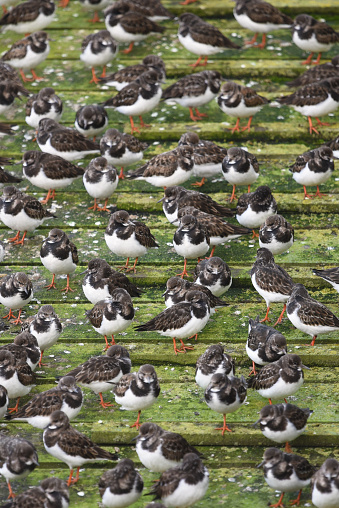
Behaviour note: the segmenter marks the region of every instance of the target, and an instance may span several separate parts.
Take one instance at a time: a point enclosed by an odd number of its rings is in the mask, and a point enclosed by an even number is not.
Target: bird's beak
[[[305,366],[304,364],[301,364],[301,367],[304,369],[310,370],[310,367]]]
[[[165,198],[165,195],[164,197],[157,201],[157,203],[163,202]]]

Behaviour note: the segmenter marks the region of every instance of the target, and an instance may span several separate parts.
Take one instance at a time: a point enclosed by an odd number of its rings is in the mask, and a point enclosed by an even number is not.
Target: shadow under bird
[[[69,486],[78,482],[80,467],[89,462],[95,462],[99,460],[107,460],[116,461],[119,456],[101,448],[90,440],[88,437],[74,429],[70,424],[68,416],[62,411],[53,411],[51,418],[51,422],[45,429],[43,435],[43,441],[47,453],[66,463],[70,469],[70,473],[67,484]],[[76,476],[73,479],[73,470],[77,468]]]
[[[205,294],[198,291],[189,291],[186,295],[186,300],[166,309],[147,322],[136,327],[135,330],[140,332],[147,331],[155,331],[164,336],[173,338],[173,345],[175,354],[182,353],[194,348],[189,346],[185,346],[182,339],[195,336],[204,328],[208,321],[210,316],[210,308],[208,298]],[[178,349],[176,345],[176,339],[179,339],[182,347]]]

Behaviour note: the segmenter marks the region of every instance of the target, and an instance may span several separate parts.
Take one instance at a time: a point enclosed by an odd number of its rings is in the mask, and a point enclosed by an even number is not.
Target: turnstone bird
[[[178,218],[181,219],[185,215],[192,215],[198,220],[199,224],[205,228],[209,235],[210,245],[212,248],[211,253],[209,257],[213,257],[216,246],[225,244],[225,243],[244,235],[252,233],[252,230],[241,226],[234,225],[224,221],[220,218],[201,211],[191,206],[186,206],[178,210]]]
[[[42,357],[45,351],[51,347],[56,343],[62,332],[62,325],[52,305],[42,305],[36,315],[29,318],[23,323],[22,328],[23,332],[26,330],[36,338],[41,352],[39,360],[39,365],[41,368],[42,362]]]
[[[28,125],[36,129],[38,128],[39,121],[43,118],[50,118],[56,121],[59,121],[62,115],[63,107],[62,101],[58,95],[56,95],[54,89],[50,87],[44,87],[37,94],[33,94],[28,100],[26,104],[26,115],[25,120]]]
[[[3,319],[7,318],[9,319],[14,318],[13,324],[22,323],[20,318],[23,306],[28,305],[33,297],[33,288],[32,283],[28,276],[23,272],[15,272],[2,278],[0,285],[0,303],[10,309],[8,315],[4,316]],[[12,314],[12,309],[15,310],[19,309],[18,317],[17,318]]]
[[[179,224],[178,215],[178,210],[183,207],[188,206],[192,206],[204,212],[221,217],[230,217],[234,215],[234,211],[214,201],[209,195],[196,191],[186,189],[180,186],[173,186],[165,188],[164,197],[160,200],[162,203],[164,213],[169,222],[177,226]]]
[[[116,288],[109,297],[104,300],[100,300],[92,309],[85,312],[95,331],[104,336],[106,344],[106,351],[109,347],[107,335],[111,336],[112,340],[111,344],[114,345],[115,343],[114,335],[123,331],[129,327],[134,318],[135,311],[134,311],[132,299],[127,291],[121,288]]]
[[[273,255],[267,248],[258,248],[257,253],[256,260],[251,270],[251,280],[254,287],[259,294],[266,300],[267,310],[265,317],[261,322],[269,321],[269,316],[270,304],[273,302],[285,303],[283,309],[275,325],[281,323],[286,307],[286,303],[292,293],[294,283],[290,275],[281,267],[275,263]]]
[[[44,118],[39,123],[37,137],[37,142],[41,151],[60,156],[69,161],[77,160],[85,157],[88,155],[100,152],[99,144],[87,139],[75,129],[67,128],[62,126],[52,119]]]
[[[338,508],[339,504],[339,462],[333,458],[328,458],[322,465],[318,471],[314,474],[311,481],[312,495],[312,503],[318,508]]]
[[[37,187],[48,191],[47,195],[40,203],[47,204],[49,200],[55,198],[56,190],[67,188],[78,178],[84,175],[84,171],[82,167],[77,166],[60,156],[33,150],[24,153],[23,158],[23,164],[22,168],[24,177],[33,185]]]
[[[233,13],[236,20],[241,26],[255,32],[255,34],[252,40],[244,43],[250,46],[256,42],[258,34],[262,32],[262,42],[256,46],[261,49],[265,48],[266,42],[266,35],[269,31],[289,28],[293,25],[293,21],[291,18],[280,11],[275,6],[261,0],[235,0],[236,4]]]
[[[147,126],[143,121],[142,115],[151,111],[159,104],[161,98],[162,92],[160,85],[160,81],[159,74],[153,69],[142,74],[136,79],[127,85],[116,95],[103,103],[104,107],[113,108],[120,113],[129,116],[131,127],[131,133],[138,132],[140,130],[134,125],[133,116],[139,116],[140,121],[140,125],[142,128]]]
[[[83,395],[81,389],[76,385],[76,381],[74,377],[70,375],[66,375],[60,379],[57,386],[43,392],[35,394],[29,402],[23,406],[13,415],[9,415],[5,418],[9,420],[23,421],[28,423],[34,427],[41,429],[46,428],[51,422],[51,415],[54,411],[61,410],[67,415],[70,420],[74,419],[80,412],[83,402]]]
[[[11,501],[5,503],[1,508],[22,508],[31,506],[35,508],[68,508],[69,504],[69,490],[66,483],[58,478],[53,477],[51,478],[45,478],[38,487],[31,487],[18,495]]]
[[[0,473],[6,480],[9,491],[9,498],[14,498],[15,496],[10,485],[10,481],[20,479],[25,477],[29,474],[39,465],[37,452],[33,444],[27,440],[17,436],[11,436],[1,433],[0,436]]]
[[[95,73],[95,66],[103,66],[103,71],[100,78],[105,78],[106,74],[106,65],[115,58],[118,52],[119,48],[117,41],[111,36],[108,30],[102,30],[98,32],[88,35],[82,42],[80,59],[84,62],[86,66],[91,67],[92,73],[92,78],[90,83],[98,84],[100,81]]]
[[[332,140],[326,143],[325,146],[327,146],[332,149],[334,157],[339,158],[339,137],[337,137]]]
[[[259,230],[259,246],[267,248],[274,255],[280,254],[288,250],[293,245],[294,239],[294,230],[290,223],[281,215],[276,214],[267,218],[261,226]]]
[[[207,115],[200,112],[197,108],[207,104],[215,98],[219,92],[222,78],[220,73],[217,71],[203,71],[201,72],[184,76],[176,82],[168,87],[163,91],[161,100],[173,102],[181,106],[189,108],[190,114],[191,121],[198,121],[203,117],[207,117]],[[194,116],[193,108],[196,111]]]
[[[90,440],[87,436],[79,432],[70,425],[69,418],[63,411],[57,410],[52,413],[50,417],[50,423],[45,429],[43,435],[43,440],[46,452],[67,464],[70,469],[70,473],[67,484],[69,486],[75,483],[79,480],[79,472],[81,466],[89,462],[94,462],[100,460],[109,460],[113,461],[117,460],[117,455],[101,448]],[[76,477],[73,478],[73,469],[77,467]]]
[[[223,414],[223,427],[214,429],[217,430],[222,430],[222,436],[224,435],[225,431],[232,432],[226,424],[226,415],[235,411],[241,407],[245,403],[247,396],[247,385],[244,377],[239,378],[235,377],[230,378],[224,373],[214,373],[207,387],[204,394],[206,404],[214,411]]]
[[[108,129],[102,137],[100,141],[100,147],[101,155],[107,159],[110,164],[121,166],[121,170],[119,175],[119,179],[124,179],[123,169],[139,161],[143,158],[143,151],[147,149],[148,145],[140,140],[129,134],[120,132],[116,129]]]
[[[116,169],[109,163],[105,157],[98,157],[91,160],[90,164],[87,167],[83,176],[83,180],[84,186],[89,195],[94,198],[94,205],[88,208],[94,211],[106,211],[110,212],[109,208],[107,208],[108,199],[112,196],[118,185],[119,180]],[[104,207],[98,207],[97,200],[105,199]]]
[[[165,304],[167,308],[171,307],[186,300],[186,294],[190,291],[200,291],[204,293],[207,297],[209,301],[211,313],[214,313],[216,308],[224,307],[229,305],[229,304],[217,297],[213,295],[209,289],[204,286],[199,285],[189,281],[184,280],[180,277],[176,276],[168,279],[166,285],[166,292],[162,295],[165,300]]]
[[[287,404],[286,396],[287,397],[297,392],[304,382],[304,378],[303,369],[310,369],[302,363],[300,356],[293,354],[285,354],[278,361],[263,366],[259,372],[254,376],[248,379],[248,387],[256,390],[261,396],[269,399],[271,405],[271,399],[284,398]]]
[[[42,30],[46,27],[53,21],[55,13],[55,3],[51,0],[29,0],[29,1],[21,3],[6,13],[0,20],[0,24],[3,32],[10,30],[22,34],[28,34]]]
[[[131,219],[127,211],[123,210],[119,210],[111,215],[105,232],[105,240],[108,247],[115,255],[119,256],[128,257],[124,268],[127,272],[132,271],[136,272],[136,266],[138,258],[146,254],[148,248],[158,248],[159,246],[155,240],[148,227],[142,222]],[[133,267],[129,267],[129,258],[134,256],[135,260]]]
[[[253,237],[259,235],[254,232],[254,229],[259,228],[261,225],[268,217],[277,213],[277,204],[269,187],[267,186],[260,186],[253,192],[245,193],[240,196],[236,207],[236,220],[243,226],[253,229]]]
[[[17,234],[12,238],[8,239],[8,242],[12,242],[17,245],[23,245],[27,232],[32,232],[46,220],[50,218],[56,218],[56,216],[44,209],[40,202],[35,198],[23,193],[11,185],[3,188],[3,194],[0,200],[0,218],[3,223],[12,230],[16,230]],[[20,233],[23,229],[23,237],[19,241]]]
[[[339,55],[334,56],[330,62],[312,67],[307,70],[302,74],[293,80],[285,83],[289,87],[298,87],[306,85],[329,78],[336,77],[339,75]]]
[[[100,404],[104,409],[113,405],[108,402],[104,402],[102,393],[112,389],[119,381],[124,374],[128,374],[131,369],[131,361],[128,351],[123,347],[119,345],[112,345],[107,351],[105,356],[100,356],[92,357],[84,363],[67,373],[67,376],[73,376],[78,384],[90,389],[100,397]]]
[[[280,359],[282,355],[287,354],[287,346],[286,339],[283,334],[282,334],[273,328],[260,323],[258,315],[255,320],[249,318],[248,339],[247,337],[246,350],[247,354],[252,361],[252,370],[250,374],[255,373],[256,375],[255,364],[264,365],[274,362]]]
[[[159,480],[154,483],[149,494],[155,496],[155,500],[160,499],[163,504],[167,507],[186,508],[194,504],[204,497],[208,487],[209,481],[209,474],[207,469],[203,464],[200,458],[194,453],[188,453],[183,457],[183,462],[175,467],[163,472]]]
[[[75,126],[78,131],[79,132],[86,137],[93,137],[93,141],[95,141],[97,135],[102,133],[106,128],[108,124],[108,118],[107,114],[105,110],[102,106],[98,105],[87,105],[82,107],[77,111],[75,121]]]
[[[50,51],[49,40],[48,33],[41,31],[40,32],[36,32],[14,43],[11,47],[1,58],[4,61],[15,67],[20,69],[20,74],[24,82],[44,79],[37,76],[34,69],[46,59]],[[31,69],[32,79],[26,77],[24,73],[24,69]]]
[[[194,272],[194,283],[206,286],[214,295],[219,297],[228,291],[232,283],[231,271],[228,265],[220,257],[210,257],[210,258],[202,260],[196,265]]]
[[[20,183],[22,180],[22,178],[16,176],[6,171],[0,166],[0,188],[2,188],[6,185],[13,183]],[[11,163],[11,161],[5,158],[0,157],[0,164],[2,164],[6,165]]]
[[[8,351],[14,355],[16,361],[16,365],[23,363],[27,363],[34,372],[39,362],[40,354],[40,349],[36,337],[28,331],[23,331],[17,335],[14,339],[13,343],[7,344],[0,346],[0,350],[4,350]]]
[[[195,380],[198,385],[205,390],[209,385],[214,374],[220,374],[225,375],[230,378],[234,377],[235,371],[235,363],[231,356],[224,352],[224,347],[220,344],[219,344],[209,346],[203,354],[198,358],[196,363]]]
[[[142,292],[137,286],[128,279],[126,275],[111,268],[111,266],[104,260],[99,258],[95,258],[88,263],[88,267],[84,273],[86,273],[82,283],[82,288],[85,296],[90,302],[94,304],[111,296],[115,288],[123,288],[129,293],[131,297],[137,297],[141,296]]]
[[[210,308],[208,299],[206,295],[199,291],[191,291],[186,294],[186,300],[171,307],[166,309],[149,321],[134,328],[137,331],[157,331],[161,336],[173,337],[173,345],[175,354],[180,353],[184,353],[193,347],[185,346],[182,339],[195,336],[204,328],[208,321],[210,316]],[[176,345],[176,339],[180,340],[182,346],[179,350]]]
[[[153,366],[149,364],[145,364],[140,367],[138,372],[131,373],[123,375],[117,385],[113,389],[116,401],[124,410],[138,411],[138,416],[136,422],[130,427],[136,427],[137,431],[141,425],[139,422],[141,411],[152,406],[155,402],[160,393],[160,387],[156,372]]]
[[[110,0],[80,0],[82,6],[85,10],[89,10],[94,11],[94,15],[92,19],[88,20],[90,22],[95,23],[100,22],[98,11],[103,11],[106,7],[110,5]]]
[[[103,506],[110,508],[123,508],[129,506],[137,501],[140,497],[142,493],[144,484],[143,480],[139,472],[135,468],[133,461],[131,459],[125,458],[119,462],[115,468],[104,472],[99,481],[99,490],[102,500]]]
[[[274,508],[283,507],[282,501],[285,493],[300,490],[296,500],[290,501],[290,505],[299,505],[302,489],[310,484],[313,473],[314,474],[315,468],[309,463],[307,459],[298,455],[285,453],[277,448],[267,448],[264,453],[263,461],[258,467],[263,466],[265,481],[272,489],[282,492],[280,497],[278,503],[269,505]]]
[[[330,125],[321,121],[317,118],[334,112],[337,108],[339,104],[339,100],[338,96],[339,90],[339,77],[334,77],[306,85],[299,88],[292,94],[288,96],[283,96],[276,99],[280,104],[291,106],[296,111],[308,118],[310,135],[312,132],[319,133],[312,123],[312,117],[315,117],[319,125]]]
[[[134,179],[143,180],[157,187],[165,187],[176,185],[183,183],[189,179],[193,172],[194,162],[193,148],[190,146],[183,145],[185,146],[179,146],[173,150],[156,155],[150,159],[147,163],[132,172],[127,173],[129,178]]]
[[[167,431],[156,424],[152,422],[145,422],[140,427],[138,436],[132,439],[136,441],[136,451],[143,466],[154,472],[163,472],[172,467],[174,467],[181,463],[184,457],[188,453],[194,453],[198,456],[202,455],[179,434]]]
[[[197,133],[189,131],[182,135],[178,143],[179,146],[184,145],[193,146],[193,157],[194,159],[193,174],[203,179],[199,182],[195,182],[192,186],[201,187],[205,182],[206,178],[217,175],[221,172],[221,165],[223,160],[227,153],[227,149],[210,141],[200,139]]]
[[[214,26],[206,22],[201,18],[191,13],[186,12],[180,15],[179,19],[178,40],[184,47],[188,51],[199,56],[199,57],[195,63],[191,65],[192,67],[203,66],[207,65],[208,56],[222,52],[226,49],[240,49],[240,47],[225,36]],[[200,62],[204,56],[204,63]]]
[[[232,135],[236,130],[237,132],[244,131],[250,131],[253,116],[261,110],[266,103],[267,105],[270,101],[257,93],[254,89],[236,83],[231,81],[228,81],[222,85],[220,94],[218,97],[217,101],[221,111],[230,116],[237,118],[236,125],[231,129]],[[245,127],[239,128],[240,118],[249,118],[248,122]]]
[[[255,182],[259,176],[259,165],[257,159],[254,155],[239,147],[232,147],[227,150],[225,157],[222,162],[222,172],[225,180],[233,186],[232,194],[230,199],[230,203],[236,198],[235,193],[236,185],[248,185],[248,192],[250,192],[251,184]]]
[[[8,110],[13,104],[15,99],[18,98],[21,100],[21,95],[26,96],[26,98],[29,94],[28,90],[20,83],[16,81],[4,80],[6,81],[0,81],[0,114],[2,114]]]
[[[147,0],[146,2],[143,0],[119,0],[114,3],[114,9],[111,11],[117,14],[123,14],[129,11],[133,11],[136,13],[140,13],[149,19],[154,22],[160,22],[166,20],[173,19],[174,16],[165,8],[159,0]]]
[[[105,21],[106,27],[112,37],[120,43],[129,43],[129,47],[121,52],[126,54],[131,52],[135,43],[146,39],[149,35],[153,35],[157,33],[163,33],[165,29],[139,12],[129,11],[118,15],[115,11],[115,4],[111,5],[105,11]]]
[[[187,259],[191,259],[198,258],[198,262],[200,261],[200,257],[204,256],[210,248],[210,237],[206,227],[199,222],[197,218],[192,215],[184,215],[180,220],[180,224],[173,236],[173,245],[175,250],[178,255],[184,257],[184,266],[183,271],[179,274],[182,278],[189,275],[186,269],[187,263]]]
[[[101,82],[109,86],[113,86],[119,91],[127,85],[139,77],[140,75],[149,70],[153,70],[158,73],[162,82],[164,82],[166,78],[165,64],[161,57],[154,55],[147,55],[142,61],[142,63],[129,66],[127,66],[105,77],[100,79]]]
[[[339,330],[339,320],[325,305],[310,297],[305,287],[301,284],[295,284],[288,300],[286,310],[287,316],[293,325],[299,330],[312,336],[312,341],[310,345],[313,346],[318,335],[321,334]]]
[[[314,269],[312,270],[314,275],[318,276],[322,278],[331,284],[338,293],[339,291],[339,267],[334,267],[336,268],[322,269],[324,270]]]
[[[1,420],[4,416],[7,410],[9,401],[7,389],[3,386],[0,383],[0,418]]]
[[[330,147],[326,146],[322,146],[317,149],[306,152],[296,158],[296,162],[288,169],[293,175],[293,179],[299,184],[303,185],[304,191],[304,198],[309,198],[323,195],[319,190],[319,185],[326,182],[331,176],[334,170],[333,153]],[[312,185],[317,185],[317,192],[312,197],[306,192],[306,187]]]
[[[291,453],[289,442],[294,440],[305,432],[308,418],[312,415],[313,411],[308,408],[302,409],[297,406],[287,403],[280,403],[282,404],[271,405],[267,405],[261,409],[259,418],[254,425],[260,423],[260,430],[266,438],[279,443],[286,443],[284,452]]]
[[[48,290],[56,287],[54,282],[55,278],[55,275],[67,275],[67,282],[66,286],[62,291],[68,292],[69,291],[75,291],[69,287],[69,275],[75,271],[79,260],[76,247],[69,239],[66,233],[59,229],[55,228],[50,230],[47,238],[43,242],[40,251],[40,258],[42,263],[53,275],[51,284],[45,286]]]
[[[0,385],[4,386],[7,390],[9,400],[15,398],[17,399],[16,405],[12,408],[8,408],[10,413],[18,411],[18,409],[20,398],[28,394],[36,383],[36,375],[28,365],[27,363],[23,362],[17,364],[14,355],[8,351],[4,350],[0,350]]]
[[[292,39],[295,44],[301,49],[311,53],[308,57],[301,65],[319,64],[322,53],[330,50],[335,43],[339,42],[339,33],[334,30],[331,26],[324,22],[319,22],[311,16],[306,14],[300,14],[295,18],[293,26]],[[318,52],[318,56],[316,61],[312,62],[313,52]]]

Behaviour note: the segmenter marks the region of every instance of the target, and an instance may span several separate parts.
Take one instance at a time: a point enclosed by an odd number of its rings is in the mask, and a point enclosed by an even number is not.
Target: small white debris
[[[67,354],[71,354],[71,351],[65,350],[64,349],[64,353]]]
[[[85,496],[85,492],[83,491],[79,491],[81,492],[77,492],[77,495],[81,497],[84,497]]]

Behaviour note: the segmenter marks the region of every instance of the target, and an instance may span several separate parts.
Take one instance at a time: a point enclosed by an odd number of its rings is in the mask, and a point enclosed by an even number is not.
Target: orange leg
[[[272,400],[271,399],[267,399],[269,400],[269,404],[272,405]]]
[[[67,7],[67,6],[69,2],[69,0],[61,0],[58,5],[59,7],[63,7],[63,8]]]
[[[312,58],[314,53],[312,52],[305,61],[301,62],[301,65],[310,65],[312,62]]]
[[[222,430],[222,436],[224,435],[225,431],[232,432],[232,430],[227,427],[226,422],[226,414],[224,414],[223,417],[223,427],[217,428],[214,429],[217,430]]]
[[[93,206],[88,208],[88,210],[94,209],[92,210],[94,211],[99,210],[99,208],[96,201],[96,197],[94,200],[94,204]]]
[[[190,185],[193,185],[191,186],[201,187],[203,186],[206,180],[206,179],[207,178],[203,177],[200,182],[196,182]]]
[[[22,310],[21,308],[19,311],[18,317],[14,320],[12,321],[12,325],[13,324],[17,325],[22,323],[22,320],[20,318]]]
[[[136,428],[138,431],[141,425],[139,422],[140,417],[141,413],[141,410],[138,411],[138,416],[136,421],[132,426],[131,424],[131,428],[136,427]]]
[[[132,272],[136,273],[136,265],[138,260],[138,256],[137,258],[136,256],[135,261],[132,267],[126,269],[126,273],[127,273],[131,271],[134,271]]]
[[[298,506],[300,502],[301,492],[302,494],[302,489],[301,489],[298,494],[297,498],[294,500],[290,501],[290,504],[291,506],[296,505]]]
[[[286,442],[285,445],[285,452],[288,453],[292,453],[292,450],[288,442]]]
[[[176,345],[176,341],[174,337],[173,338],[173,343],[174,351],[176,355],[179,353],[185,353],[185,349],[178,349]]]
[[[136,132],[140,133],[140,131],[134,124],[133,117],[131,116],[128,118],[130,119],[131,129],[131,133],[132,135],[135,131]]]
[[[183,339],[180,339],[181,345],[182,346],[179,351],[185,353],[187,349],[188,350],[194,350],[194,347],[192,346],[186,346],[182,340]]]
[[[17,402],[15,406],[16,407],[10,408],[8,408],[9,413],[17,412],[18,410],[19,403],[20,399],[20,396],[17,400]]]
[[[92,74],[92,80],[91,78],[90,83],[93,83],[98,84],[100,81],[97,77],[95,73],[95,71],[94,67],[91,68]]]
[[[317,65],[321,62],[320,61],[322,53],[320,52],[318,55],[317,59],[316,60],[312,62],[312,64]]]
[[[253,37],[250,41],[245,41],[244,44],[247,45],[251,45],[255,44],[256,41],[258,36],[258,33],[255,33]]]
[[[9,481],[7,481],[8,491],[9,489],[9,495],[7,499],[10,499],[13,498],[13,500],[16,496],[13,491],[12,489]]]
[[[124,169],[122,166],[119,174],[119,179],[123,179],[121,180],[125,179],[124,172],[123,173]]]
[[[284,493],[282,493],[279,499],[278,503],[269,505],[272,508],[276,508],[283,507],[282,501],[284,496]]]
[[[320,193],[319,188],[319,187],[317,184],[317,190],[313,197],[320,197],[325,196],[328,194]]]
[[[257,47],[261,49],[264,49],[266,45],[266,35],[267,34],[263,33],[262,38],[262,42],[260,44],[259,43]]]
[[[2,5],[3,14],[6,14],[8,11],[5,5]]]
[[[208,115],[200,112],[198,112],[200,111],[196,108],[194,108],[197,116],[203,118],[201,117],[206,117],[207,119]]]
[[[54,199],[55,195],[55,190],[53,189],[49,189],[47,194],[46,198],[44,198],[41,202],[41,204],[47,204],[50,199]]]
[[[107,336],[105,334],[104,336],[106,344],[106,348],[105,346],[104,351],[107,351],[108,350],[110,346],[108,342]]]
[[[90,22],[95,23],[100,22],[100,17],[99,19],[98,13],[99,12],[95,11],[93,18],[88,20],[88,22]]]
[[[255,363],[256,362],[252,361],[252,369],[249,374],[249,376],[253,374],[256,375],[257,373],[255,367]]]
[[[268,316],[270,308],[268,305],[267,310],[267,311],[264,319],[262,320],[259,321],[261,322],[270,322],[270,320]]]
[[[140,122],[141,129],[142,128],[149,128],[152,126],[149,124],[144,123],[142,116],[139,116]]]
[[[108,407],[114,407],[114,404],[112,404],[108,402],[104,402],[103,397],[101,392],[99,392],[100,400],[100,404],[104,409]]]
[[[100,77],[102,78],[106,77],[106,64],[103,68],[103,71]]]
[[[251,185],[248,185],[248,193],[250,193],[250,191]]]
[[[198,66],[206,66],[207,64],[208,56],[206,56],[204,57],[204,61],[202,64],[201,61],[203,57],[201,55],[194,64],[190,64],[191,67],[196,68]]]
[[[26,236],[27,232],[28,231],[24,231],[24,233],[21,239],[22,240],[17,240],[13,242],[13,244],[17,245],[21,245],[19,244],[23,245],[24,244],[24,240]]]
[[[69,279],[70,275],[68,273],[67,275],[67,282],[65,288],[64,288],[60,291],[65,291],[65,293],[68,293],[69,291],[73,292],[76,290],[71,289],[69,283]]]
[[[127,269],[129,265],[129,257],[128,257],[124,266],[120,268],[120,271],[123,271]]]
[[[312,196],[311,195],[307,193],[306,187],[305,185],[303,186],[304,192],[304,199],[309,198],[307,199],[312,199]]]
[[[186,269],[187,264],[187,260],[185,257],[184,262],[184,267],[183,271],[179,274],[176,275],[179,276],[182,278],[184,278],[184,276],[187,276],[188,278],[189,275]]]
[[[97,210],[100,211],[105,211],[109,212],[111,211],[107,208],[108,198],[105,201],[104,206],[102,207],[97,207]]]
[[[195,116],[193,112],[193,108],[191,107],[189,107],[190,115],[191,120],[194,121],[199,121],[200,119],[199,117]]]
[[[68,486],[72,485],[78,482],[79,478],[80,465],[77,469],[76,476],[77,477],[73,478],[73,469],[71,469],[69,477],[67,482],[67,486]]]
[[[317,117],[315,117],[317,121],[318,125],[323,126],[330,126],[331,124],[327,122],[323,122]]]
[[[38,366],[41,367],[45,365],[47,365],[42,363],[42,359],[44,352],[44,350],[41,350],[40,358],[39,361]]]
[[[31,78],[27,78],[24,73],[22,69],[19,70],[21,71],[19,71],[23,81],[25,82],[29,82],[33,81],[33,77],[31,80]]]
[[[6,317],[9,321],[11,318],[17,319],[15,315],[13,314],[11,309],[10,309],[8,314],[5,316],[3,316],[3,319],[6,319]]]
[[[122,51],[122,53],[127,54],[131,52],[133,48],[134,44],[134,42],[131,42],[128,48]]]
[[[235,198],[236,200],[236,193],[235,195],[236,185],[233,185],[232,193],[230,198],[230,202],[232,202]]]
[[[44,287],[48,290],[52,289],[52,288],[56,289],[56,286],[54,282],[55,278],[55,274],[53,274],[52,280],[51,284],[50,284]]]
[[[253,117],[254,116],[251,116],[248,121],[247,125],[241,129],[242,132],[246,130],[248,130],[248,132],[250,132],[250,128]]]
[[[311,135],[313,131],[314,132],[317,134],[319,134],[318,130],[313,126],[312,121],[312,119],[309,115],[308,119],[309,125],[309,130]]]
[[[212,248],[212,250],[209,256],[204,259],[209,259],[213,257],[215,250],[216,246],[214,245]]]
[[[37,76],[34,70],[32,69],[31,68],[31,73],[33,77],[34,80],[37,81],[43,80],[45,78]]]
[[[239,125],[240,120],[241,119],[237,118],[236,125],[231,129],[232,135],[235,131],[240,132]]]
[[[184,2],[180,2],[181,5],[188,5],[192,3],[194,3],[198,0],[185,0]]]
[[[315,337],[314,335],[310,344],[304,344],[310,346],[314,346],[316,338],[317,338],[317,335],[315,335]]]
[[[282,311],[278,319],[274,325],[272,326],[276,326],[276,325],[281,323],[282,319],[286,309],[286,305],[285,303]]]
[[[14,236],[16,237],[10,238],[8,240],[9,244],[10,243],[18,241],[20,235],[20,231],[18,231],[16,235]]]
[[[252,231],[252,235],[251,239],[258,238],[259,236],[259,234],[255,232],[254,228]]]

